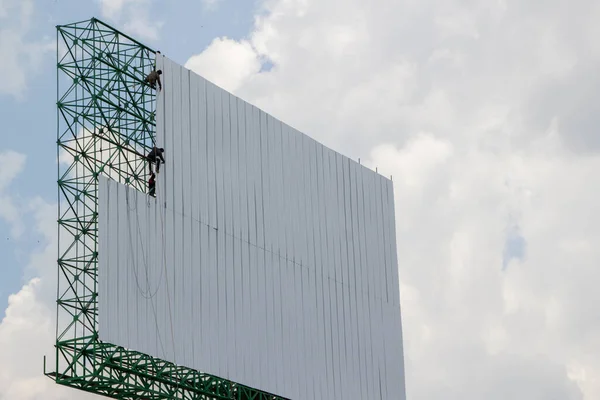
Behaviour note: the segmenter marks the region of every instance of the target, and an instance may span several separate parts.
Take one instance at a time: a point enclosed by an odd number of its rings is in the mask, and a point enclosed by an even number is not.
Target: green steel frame
[[[98,175],[103,174],[146,193],[147,170],[144,157],[155,143],[155,90],[144,83],[144,78],[154,67],[155,51],[93,17],[87,21],[57,26],[58,192],[58,268],[56,358],[55,372],[45,373],[59,384],[119,399],[192,399],[285,400],[281,397],[102,341],[98,334],[98,283],[97,279],[98,257]]]

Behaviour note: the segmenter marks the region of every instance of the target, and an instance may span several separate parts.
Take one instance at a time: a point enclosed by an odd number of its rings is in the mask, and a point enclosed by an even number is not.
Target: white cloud
[[[544,393],[564,393],[557,398],[581,398],[574,383],[568,381],[568,371],[576,366],[590,374],[598,369],[598,363],[584,355],[597,351],[598,344],[593,341],[582,342],[582,337],[597,337],[600,327],[595,321],[595,304],[600,298],[592,283],[600,253],[594,245],[600,238],[600,232],[588,219],[600,213],[597,203],[598,185],[590,186],[595,169],[600,167],[600,156],[589,159],[574,157],[566,151],[546,151],[521,155],[507,154],[499,157],[489,152],[440,152],[446,146],[421,136],[400,149],[387,145],[377,146],[372,153],[372,160],[394,175],[398,220],[398,247],[401,274],[409,393],[418,398],[439,398],[445,393],[448,398],[546,398]],[[522,261],[512,260],[506,271],[501,271],[506,221],[517,214],[527,245],[527,257]],[[587,399],[597,398],[600,388],[589,379],[580,383]],[[520,388],[520,395],[508,394],[500,389],[500,383]],[[536,375],[552,364],[554,369],[545,377]],[[558,138],[549,134],[543,141],[552,142]],[[520,370],[522,363],[536,371]],[[506,370],[511,364],[518,372]],[[488,376],[476,379],[483,372]],[[571,208],[574,203],[580,210]]]
[[[118,17],[126,1],[127,0],[100,0],[101,6],[101,12],[103,16],[113,19]]]
[[[260,71],[261,67],[261,63],[251,45],[248,41],[244,41],[238,42],[228,38],[215,38],[211,44],[202,54],[192,57],[186,62],[185,67],[196,71],[201,71],[201,75],[214,83],[231,91],[237,90],[241,84]]]
[[[600,351],[600,326],[597,315],[600,250],[600,185],[594,174],[600,167],[600,143],[595,127],[600,125],[595,71],[600,67],[600,52],[594,40],[600,30],[593,16],[600,12],[600,4],[589,0],[568,9],[564,2],[552,1],[539,6],[523,3],[494,2],[477,5],[471,2],[405,1],[371,4],[353,0],[289,1],[267,0],[247,40],[218,39],[185,65],[332,147],[394,178],[395,190],[408,397],[423,399],[600,399],[600,363],[593,355]],[[506,258],[506,247],[517,226],[523,241],[520,255]],[[265,59],[274,65],[266,72],[260,66]]]
[[[5,190],[14,178],[23,170],[26,160],[26,156],[22,154],[18,153],[14,151],[8,150],[0,153],[0,191]]]
[[[8,151],[0,151],[0,218],[10,224],[10,234],[13,239],[19,238],[23,232],[24,228],[22,217],[24,211],[19,206],[20,200],[10,189],[11,183],[15,178],[24,168],[26,158],[25,155],[10,150]]]
[[[26,275],[32,276],[20,291],[10,296],[4,318],[0,322],[0,399],[36,400],[41,399],[59,400],[80,399],[96,399],[100,397],[56,385],[53,381],[42,374],[43,356],[48,355],[47,367],[50,372],[54,365],[54,348],[56,320],[56,251],[57,247],[56,224],[56,204],[50,204],[39,198],[29,200],[27,206],[35,222],[31,229],[42,236],[40,249],[32,254],[26,267]]]
[[[100,399],[100,396],[95,396],[76,390],[57,385],[49,378],[43,375],[43,356],[47,355],[47,367],[49,371],[53,369],[55,332],[55,319],[56,311],[49,305],[53,304],[45,293],[55,293],[54,283],[50,276],[54,266],[53,261],[56,249],[55,245],[50,247],[50,252],[44,251],[45,266],[36,266],[45,269],[46,278],[34,278],[24,285],[18,293],[10,296],[5,318],[0,323],[0,391],[0,399],[31,400],[39,400],[43,399],[54,400]]]
[[[103,17],[113,22],[125,25],[123,31],[132,36],[141,38],[145,40],[155,41],[158,39],[160,31],[164,23],[160,20],[156,20],[158,13],[153,10],[156,9],[161,10],[165,5],[157,4],[155,0],[99,0],[102,18]]]
[[[51,39],[31,40],[27,37],[31,29],[34,8],[32,0],[3,0],[0,4],[0,53],[4,55],[0,66],[0,94],[10,95],[20,100],[24,98],[24,92],[27,87],[27,81],[33,75],[37,74],[43,57],[54,49],[54,43]]]
[[[212,11],[216,10],[221,2],[223,1],[221,0],[201,0],[203,4],[205,9]]]
[[[135,37],[140,37],[145,39],[154,41],[158,40],[160,31],[164,23],[161,21],[150,22],[150,13],[147,11],[140,11],[137,13],[134,12],[135,17],[132,16],[124,26],[124,30],[129,34]]]

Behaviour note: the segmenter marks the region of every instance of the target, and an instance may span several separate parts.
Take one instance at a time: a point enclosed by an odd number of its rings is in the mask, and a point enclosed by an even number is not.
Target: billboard
[[[326,147],[159,54],[156,67],[162,70],[163,90],[158,94],[156,107],[157,145],[164,148],[166,161],[157,177],[156,198],[106,178],[99,176],[99,269],[99,339],[291,399],[405,399],[404,375],[392,181]]]

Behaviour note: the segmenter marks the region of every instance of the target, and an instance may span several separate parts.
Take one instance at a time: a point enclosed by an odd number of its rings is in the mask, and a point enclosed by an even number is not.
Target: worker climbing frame
[[[112,344],[100,341],[98,321],[98,177],[102,174],[142,192],[147,192],[149,173],[144,155],[155,145],[156,91],[143,81],[154,67],[156,51],[96,19],[57,26],[58,232],[59,230],[56,353],[54,372],[45,373],[59,384],[119,399],[233,399],[280,400],[280,397]]]

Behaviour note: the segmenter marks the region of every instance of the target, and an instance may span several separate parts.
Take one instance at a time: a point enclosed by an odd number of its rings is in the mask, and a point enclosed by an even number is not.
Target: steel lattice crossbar
[[[59,234],[56,360],[55,372],[45,374],[60,384],[119,399],[226,399],[285,400],[280,397],[112,344],[102,342],[98,336],[98,282],[97,278],[98,256],[98,175],[103,174],[143,192],[147,191],[147,170],[144,157],[155,143],[155,91],[143,81],[154,66],[155,51],[97,19],[57,26],[58,190],[59,194],[58,215]]]

